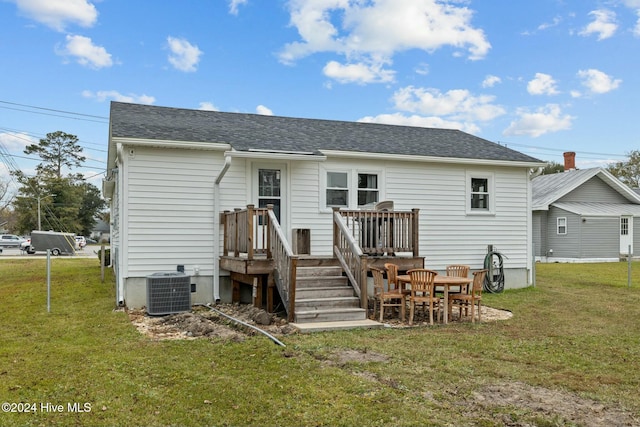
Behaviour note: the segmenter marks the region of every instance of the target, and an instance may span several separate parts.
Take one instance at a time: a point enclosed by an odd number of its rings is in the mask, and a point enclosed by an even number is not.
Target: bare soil
[[[622,409],[605,405],[599,402],[583,398],[569,392],[532,386],[521,382],[500,382],[488,385],[468,396],[459,396],[455,390],[450,392],[466,409],[473,418],[478,410],[482,413],[493,412],[499,417],[498,408],[516,408],[518,413],[554,419],[555,425],[587,426],[592,427],[627,426],[640,426],[640,420],[631,413]],[[280,338],[298,331],[283,318],[252,306],[241,304],[219,304],[214,307],[215,311],[203,306],[194,306],[193,311],[165,316],[148,316],[144,310],[128,310],[130,320],[141,333],[154,340],[187,340],[200,338],[239,341],[260,333],[257,328],[272,336]],[[349,364],[386,361],[388,356],[370,351],[344,350],[328,356],[322,363],[341,366],[349,370]],[[500,321],[513,317],[511,312],[482,306],[482,322]],[[397,385],[391,378],[379,378],[377,374],[358,368],[355,375],[393,387]],[[397,315],[385,315],[384,321],[389,327],[406,328],[408,324],[400,322]],[[523,423],[504,415],[503,424],[507,426],[527,427],[535,424]],[[423,326],[429,320],[419,314],[413,327]],[[434,400],[433,395],[426,390],[422,396],[427,400]],[[454,308],[452,321],[459,321],[458,312]],[[226,315],[245,323],[246,325],[230,320]],[[461,320],[467,322],[471,320],[467,317]]]

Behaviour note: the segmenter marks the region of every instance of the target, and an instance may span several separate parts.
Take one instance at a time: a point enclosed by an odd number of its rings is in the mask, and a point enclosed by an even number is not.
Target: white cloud
[[[535,78],[528,82],[527,89],[528,93],[535,95],[555,95],[559,93],[556,87],[556,83],[554,79],[550,75],[542,73],[536,73]]]
[[[503,82],[502,81],[500,77],[493,75],[487,75],[483,81],[482,83],[482,87],[485,88],[492,87],[499,83]]]
[[[472,123],[448,120],[443,119],[439,117],[429,117],[417,115],[405,115],[401,113],[395,113],[393,114],[383,114],[375,116],[367,116],[358,120],[358,122],[387,124],[408,126],[449,129],[458,129],[470,133],[475,134],[480,132],[480,128],[476,125]]]
[[[606,39],[613,36],[619,26],[615,23],[616,15],[613,11],[602,9],[590,11],[589,15],[593,15],[594,20],[585,27],[579,34],[583,36],[588,36],[594,34],[598,34],[598,40]]]
[[[93,92],[88,90],[82,91],[82,96],[86,98],[90,98],[95,99],[100,102],[103,102],[110,99],[115,101],[133,103],[147,104],[149,105],[155,103],[155,98],[144,94],[140,95],[133,94],[125,95],[113,90],[109,91],[101,91]]]
[[[474,96],[467,90],[460,89],[452,90],[442,93],[438,90],[433,88],[418,88],[410,86],[397,90],[393,96],[396,110],[415,112],[426,115],[444,116],[454,120],[473,121],[488,121],[505,114],[505,110],[500,106],[492,104],[496,97],[486,95]]]
[[[517,110],[518,119],[511,122],[510,126],[502,133],[506,136],[523,136],[538,137],[547,133],[570,129],[574,118],[567,114],[563,114],[559,105],[555,104],[549,104],[532,112],[523,108]]]
[[[198,110],[213,111],[219,111],[219,108],[214,105],[213,103],[209,102],[201,102],[200,101]]]
[[[640,7],[636,12],[638,16],[635,27],[634,26],[633,32],[634,36],[639,37],[640,37]]]
[[[606,93],[618,88],[622,81],[621,79],[612,79],[612,77],[603,72],[596,69],[589,69],[587,70],[581,70],[578,72],[578,76],[583,79],[582,84],[589,89],[590,93],[601,94]]]
[[[113,62],[111,56],[104,47],[94,45],[91,39],[87,37],[76,35],[66,35],[66,41],[67,43],[64,49],[57,50],[58,55],[71,56],[76,58],[77,62],[82,65],[97,69],[112,66]]]
[[[46,25],[55,30],[60,31],[64,31],[65,27],[71,23],[79,25],[83,27],[90,27],[94,25],[97,19],[98,13],[94,5],[86,0],[14,0],[20,12],[28,17]]]
[[[192,72],[196,71],[196,67],[200,60],[200,58],[203,53],[197,46],[190,43],[185,39],[170,37],[167,38],[168,45],[171,52],[168,58],[169,62],[178,70],[186,72]]]
[[[325,65],[323,71],[324,75],[341,83],[355,83],[364,84],[368,83],[389,82],[394,81],[395,72],[393,70],[383,69],[383,64],[371,64],[359,63],[342,65],[336,61],[331,61]]]
[[[239,6],[244,5],[246,4],[248,0],[230,0],[229,3],[229,13],[236,15],[238,14],[238,10]]]
[[[436,0],[379,0],[375,1],[329,0],[291,0],[288,4],[290,12],[290,23],[298,30],[301,40],[286,44],[280,54],[281,62],[291,64],[301,58],[319,52],[331,52],[345,56],[349,64],[389,64],[394,54],[411,49],[419,49],[430,53],[445,46],[453,47],[458,54],[465,50],[469,58],[473,60],[484,58],[491,47],[483,31],[471,25],[472,11],[466,7],[458,7],[451,3],[443,3]],[[334,60],[328,67],[333,67],[340,77],[348,71],[337,68]],[[387,81],[383,78],[375,81]]]
[[[562,18],[557,16],[549,23],[549,22],[539,25],[537,29],[541,31],[554,27],[558,25],[562,22]]]
[[[258,105],[256,108],[256,110],[257,114],[269,116],[271,116],[273,115],[273,111],[267,107],[263,105]]]
[[[37,139],[32,137],[25,133],[17,132],[6,132],[4,133],[0,133],[0,144],[9,152],[17,153],[18,152],[22,153],[22,152],[26,146],[31,144],[38,143]]]

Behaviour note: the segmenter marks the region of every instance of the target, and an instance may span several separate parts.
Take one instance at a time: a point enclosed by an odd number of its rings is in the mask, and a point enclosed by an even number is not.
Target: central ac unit
[[[191,310],[191,294],[190,277],[181,272],[160,272],[147,276],[147,314],[152,315],[161,315],[177,313]]]

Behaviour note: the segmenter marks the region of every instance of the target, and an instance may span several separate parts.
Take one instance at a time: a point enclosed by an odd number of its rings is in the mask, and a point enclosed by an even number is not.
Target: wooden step
[[[296,310],[295,317],[295,323],[326,322],[347,321],[366,320],[366,310],[361,308],[333,308],[331,309],[307,310]]]
[[[350,308],[359,308],[360,302],[358,297],[354,296],[347,296],[345,297],[313,298],[296,299],[296,309],[302,310],[332,308],[341,308],[345,307]]]
[[[342,276],[342,268],[339,266],[311,266],[309,267],[298,267],[296,271],[298,278],[303,277],[330,276]]]
[[[325,276],[310,276],[296,277],[296,288],[300,289],[304,288],[305,289],[317,287],[330,287],[332,286],[337,287],[348,286],[348,281],[347,277],[343,276],[332,276],[329,275]]]
[[[355,295],[354,294],[353,288],[349,286],[333,286],[321,287],[317,286],[312,288],[296,288],[296,301],[300,299],[325,298],[347,297]]]

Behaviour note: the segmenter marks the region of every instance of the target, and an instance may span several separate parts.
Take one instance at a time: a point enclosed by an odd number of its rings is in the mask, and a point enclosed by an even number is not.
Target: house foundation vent
[[[181,272],[160,272],[147,276],[147,313],[150,315],[163,315],[177,313],[191,310],[191,292],[190,277]]]

